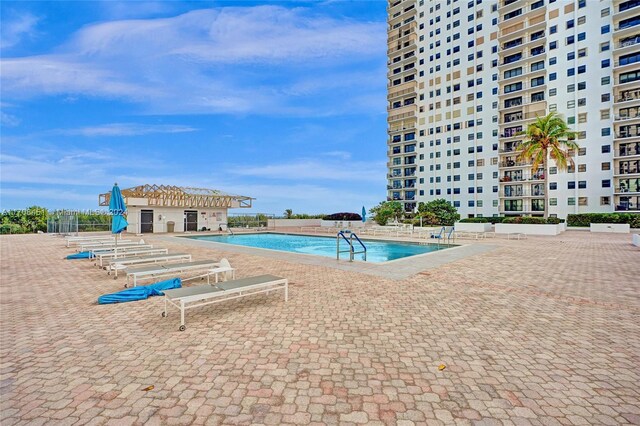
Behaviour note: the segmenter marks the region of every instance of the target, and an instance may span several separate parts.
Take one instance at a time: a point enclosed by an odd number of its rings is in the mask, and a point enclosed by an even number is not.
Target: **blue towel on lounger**
[[[115,293],[103,295],[98,298],[98,304],[104,304],[120,303],[147,299],[149,296],[161,296],[165,293],[161,291],[181,287],[181,278],[175,278],[173,279],[167,280],[144,286],[139,286],[131,288]]]
[[[67,256],[66,258],[67,260],[80,259],[88,259],[93,257],[92,253],[89,251],[83,251],[85,252],[80,252],[73,254]]]

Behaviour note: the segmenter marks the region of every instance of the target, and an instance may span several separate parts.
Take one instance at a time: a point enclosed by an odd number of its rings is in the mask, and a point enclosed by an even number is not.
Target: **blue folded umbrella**
[[[167,280],[144,286],[139,286],[131,288],[115,293],[103,295],[98,298],[98,303],[103,304],[122,303],[131,301],[144,300],[152,296],[160,296],[164,294],[162,291],[181,287],[181,278],[175,278],[173,279]]]
[[[80,252],[73,254],[67,256],[66,259],[70,260],[75,259],[86,259],[94,257],[90,251],[83,251],[85,252]]]

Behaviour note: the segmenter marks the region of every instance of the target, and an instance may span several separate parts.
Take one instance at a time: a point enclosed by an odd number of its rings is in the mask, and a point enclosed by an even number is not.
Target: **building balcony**
[[[538,32],[546,28],[546,21],[543,16],[540,17],[534,17],[527,22],[523,19],[512,22],[509,20],[499,22],[500,31],[499,32],[499,41],[504,37],[514,38]]]
[[[412,109],[405,112],[399,112],[401,111],[395,112],[395,110],[393,115],[390,114],[387,119],[388,123],[390,123],[410,118],[412,118],[416,117],[416,112],[417,108],[414,104]],[[408,109],[410,107],[404,107],[397,110],[403,110],[401,109],[406,108]]]
[[[505,100],[503,104],[503,111],[506,111],[510,109],[515,109],[524,106],[545,101],[544,95],[540,96],[530,97],[520,96],[521,99],[516,99],[509,101]],[[513,96],[518,97],[518,92],[516,92]]]
[[[397,40],[391,43],[388,43],[387,56],[395,55],[403,55],[409,52],[417,50],[416,42],[418,37],[413,33],[412,36],[407,39]]]
[[[501,125],[512,124],[524,121],[534,120],[541,116],[545,116],[544,111],[524,113],[516,114],[512,113],[508,114],[504,114],[504,118],[498,122]]]
[[[499,165],[500,168],[517,168],[528,167],[532,165],[532,162],[528,161],[524,161],[506,160],[507,161],[500,162]]]
[[[640,89],[636,90],[626,90],[619,92],[615,99],[614,103],[618,104],[619,103],[624,103],[629,102],[636,101],[640,100]]]
[[[634,16],[620,21],[614,28],[614,37],[625,37],[630,36],[637,32],[640,28],[640,16]],[[634,12],[637,14],[637,10]]]
[[[640,134],[634,133],[617,133],[619,134],[615,134],[614,140],[632,140],[634,141],[639,139],[640,138]]]
[[[634,188],[622,187],[618,187],[614,189],[614,194],[617,195],[633,195],[640,194],[640,183],[636,183],[636,187]]]
[[[640,169],[636,168],[631,168],[633,169],[624,169],[622,170],[618,169],[614,172],[614,176],[623,178],[630,177],[640,177]]]
[[[499,191],[499,198],[523,198],[540,197],[544,197],[544,190],[533,191],[527,190],[520,191]]]
[[[520,8],[524,7],[525,1],[517,0],[504,0],[499,3],[498,11],[501,17],[506,14],[514,11]]]
[[[640,43],[640,35],[632,35],[634,36],[627,37],[620,40],[616,45],[616,53],[620,52],[621,53],[627,53],[626,50],[628,48],[636,45]]]
[[[417,12],[414,3],[414,7],[408,10],[405,8],[401,8],[394,12],[389,15],[388,25],[392,27],[399,22],[402,22],[408,18],[417,14]],[[409,7],[409,3],[405,6]]]
[[[613,18],[616,20],[623,20],[634,16],[640,9],[640,3],[636,0],[632,0],[630,1],[623,1],[614,7],[613,14]]]
[[[631,71],[638,68],[640,65],[640,61],[633,62],[623,61],[615,61],[614,64],[614,70],[617,72],[622,72]]]
[[[516,131],[512,132],[504,133],[499,134],[499,138],[502,139],[520,138],[523,136],[522,131],[524,130],[519,130],[521,131]]]
[[[631,157],[640,156],[640,141],[632,144],[620,144],[617,149],[614,153],[614,158],[624,158]]]
[[[525,214],[529,214],[542,215],[544,212],[544,208],[538,207],[525,206],[519,207],[514,207],[508,208],[504,206],[500,206],[499,211],[501,213],[508,214],[512,213]]]
[[[499,184],[508,184],[512,182],[521,182],[540,181],[544,181],[544,174],[536,174],[532,175],[526,174],[520,174],[522,175],[510,176],[502,176],[499,180]]]
[[[640,119],[640,109],[635,107],[633,108],[626,108],[619,110],[617,114],[614,115],[614,122],[619,122],[621,121],[626,122],[630,120],[635,120]]]
[[[401,125],[391,126],[388,129],[388,134],[391,136],[398,135],[396,134],[405,132],[410,131],[415,131],[417,127],[415,122],[411,122],[413,123],[402,123]],[[402,141],[396,141],[392,143],[397,143]]]
[[[521,151],[520,147],[516,147],[510,146],[512,147],[506,147],[499,149],[499,154],[514,154]]]
[[[614,195],[615,205],[615,211],[626,212],[636,212],[640,211],[640,195],[623,195]]]
[[[530,92],[536,93],[539,92],[546,92],[546,83],[540,84],[533,86],[529,84],[523,83],[521,88],[513,90],[509,92],[505,92],[503,88],[498,91],[498,95],[501,99],[505,97],[517,97],[521,96],[524,98],[526,97],[523,95],[530,95]],[[544,93],[542,96],[542,101],[543,99]]]

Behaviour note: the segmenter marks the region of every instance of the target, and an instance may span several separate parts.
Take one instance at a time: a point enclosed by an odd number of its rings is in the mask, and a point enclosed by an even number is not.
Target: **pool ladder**
[[[340,253],[344,253],[348,252],[350,256],[350,262],[353,262],[355,254],[364,254],[364,261],[366,261],[367,252],[367,248],[355,233],[348,231],[340,231],[337,235],[336,243],[337,251],[336,253],[338,261],[340,258]],[[349,246],[348,250],[340,250],[340,245],[341,237],[346,241]],[[357,243],[362,247],[362,251],[355,251],[354,242],[354,238]],[[347,234],[349,235],[347,238]]]

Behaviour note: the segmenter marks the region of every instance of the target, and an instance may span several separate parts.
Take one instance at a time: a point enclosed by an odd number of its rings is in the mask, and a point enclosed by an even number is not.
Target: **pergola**
[[[167,207],[200,208],[229,208],[233,207],[246,208],[251,208],[253,198],[245,196],[228,194],[221,191],[211,189],[187,187],[182,187],[167,185],[153,185],[148,184],[120,190],[125,199],[134,198],[143,198],[148,200],[148,206]],[[111,192],[99,194],[99,206],[109,206]],[[238,203],[235,207],[233,204],[234,201]]]

